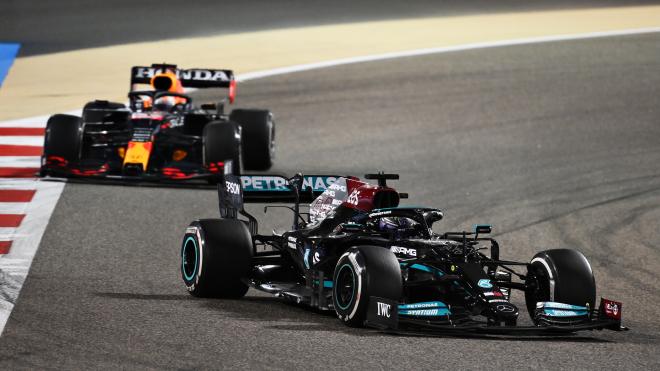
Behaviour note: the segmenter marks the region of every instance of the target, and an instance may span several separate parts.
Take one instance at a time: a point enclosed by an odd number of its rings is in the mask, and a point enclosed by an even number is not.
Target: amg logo
[[[225,71],[219,70],[194,69],[186,70],[178,70],[177,68],[176,73],[177,78],[184,80],[211,81],[230,81],[231,79]],[[149,67],[140,67],[135,70],[135,78],[151,78],[156,75],[164,72],[160,69]]]
[[[391,246],[390,250],[394,253],[397,254],[403,254],[408,256],[412,256],[416,257],[417,253],[416,249],[414,249],[403,247],[395,246]]]
[[[377,302],[377,315],[383,317],[390,318],[391,314],[390,312],[391,306],[392,305],[380,302]]]
[[[227,181],[226,184],[226,189],[228,193],[236,195],[240,195],[240,184]]]

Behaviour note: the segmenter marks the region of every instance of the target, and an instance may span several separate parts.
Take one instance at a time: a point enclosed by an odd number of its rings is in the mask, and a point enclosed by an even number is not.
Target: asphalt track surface
[[[491,13],[641,5],[658,4],[657,0],[538,0],[533,1],[521,0],[405,0],[339,0],[335,1],[313,0],[258,0],[236,1],[200,0],[185,2],[174,0],[119,0],[90,2],[85,0],[62,0],[54,1],[32,0],[2,0],[0,4],[0,42],[22,42],[20,57],[100,46],[116,45],[141,41],[152,41],[193,36],[201,36],[292,27],[392,19]]]
[[[658,369],[660,333],[657,279],[660,266],[658,222],[660,218],[660,111],[657,100],[660,95],[660,34],[645,35],[496,48],[350,65],[251,81],[239,86],[239,106],[272,108],[277,118],[277,162],[274,171],[290,174],[299,170],[359,175],[377,170],[400,172],[399,190],[412,194],[407,203],[436,206],[445,210],[446,219],[438,224],[442,230],[470,229],[473,223],[491,223],[501,244],[503,258],[527,260],[538,250],[560,247],[578,247],[592,262],[598,286],[598,295],[623,300],[625,324],[633,330],[627,333],[595,332],[562,339],[421,338],[388,336],[369,330],[347,328],[334,317],[292,305],[253,290],[241,301],[192,299],[185,291],[179,273],[179,245],[183,230],[191,219],[217,216],[217,199],[214,191],[68,184],[60,198],[17,304],[0,339],[0,368],[79,369],[95,368],[234,369],[348,368],[383,369],[504,369],[508,368],[599,369]],[[262,218],[258,207],[251,207],[263,222],[262,231],[289,224],[288,215],[272,213]],[[211,93],[197,93],[197,98],[214,99]]]

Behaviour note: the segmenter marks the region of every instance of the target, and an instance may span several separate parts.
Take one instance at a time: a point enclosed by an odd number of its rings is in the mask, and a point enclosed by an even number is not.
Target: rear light
[[[236,94],[236,81],[232,79],[230,82],[228,96],[230,104],[234,103]]]
[[[121,147],[117,149],[117,153],[119,157],[123,159],[125,157],[126,149],[123,147]]]
[[[208,166],[208,168],[209,172],[214,173],[218,173],[224,170],[224,162],[219,161],[219,162],[210,163]]]

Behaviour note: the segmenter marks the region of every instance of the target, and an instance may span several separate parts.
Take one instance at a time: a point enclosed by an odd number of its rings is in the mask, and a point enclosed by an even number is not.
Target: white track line
[[[31,190],[36,189],[36,183],[34,179],[24,178],[0,178],[0,192],[4,189],[11,190]]]
[[[660,32],[660,27],[655,27],[651,28],[645,28],[610,31],[594,32],[578,34],[571,34],[514,39],[489,42],[470,43],[461,45],[429,48],[362,56],[312,63],[279,68],[263,71],[252,72],[238,75],[236,80],[244,81],[291,73],[350,64],[383,60],[427,55],[487,48],[511,46],[540,43],[564,41],[631,35]]]
[[[0,179],[0,188],[11,189],[15,186],[20,187],[36,188],[37,192],[25,211],[27,215],[20,226],[14,231],[7,231],[6,236],[15,237],[10,253],[0,258],[0,296],[10,297],[10,301],[0,300],[0,336],[12,310],[39,244],[55,206],[64,187],[64,183],[54,182],[44,182],[19,179]],[[630,35],[660,32],[660,27],[564,35],[537,37],[478,43],[474,43],[445,47],[429,48],[354,57],[292,66],[240,74],[235,77],[239,82],[279,75],[350,64],[383,60],[497,47],[521,45],[539,43]],[[0,127],[45,127],[48,115],[9,121],[0,123]],[[80,115],[82,110],[74,110],[67,114]],[[0,237],[4,236],[0,230]]]
[[[0,145],[14,145],[37,146],[42,146],[44,141],[43,136],[6,136],[0,135]]]
[[[26,208],[27,210],[28,203],[18,202],[0,202],[0,214],[25,214]]]
[[[41,161],[39,156],[0,156],[0,167],[16,167],[20,168],[25,167],[29,167],[40,168],[40,161]]]
[[[0,227],[0,240],[9,240],[13,239],[16,235],[15,230],[16,232],[16,228],[13,227],[9,228],[4,227]],[[25,208],[21,213],[19,214],[24,214]]]

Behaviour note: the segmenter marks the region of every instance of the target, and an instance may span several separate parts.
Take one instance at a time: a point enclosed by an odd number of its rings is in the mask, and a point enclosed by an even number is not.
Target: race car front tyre
[[[44,139],[42,165],[51,160],[55,160],[65,166],[69,163],[80,161],[83,133],[83,123],[80,117],[69,115],[57,114],[50,117],[47,123]],[[42,166],[42,175],[44,175],[44,169]]]
[[[195,221],[187,228],[183,239],[181,251],[181,266],[182,278],[187,289],[191,295],[199,297],[232,298],[236,299],[244,296],[248,290],[248,286],[241,280],[250,273],[253,248],[251,236],[245,224],[239,220],[229,219],[203,219]]]
[[[215,121],[210,123],[205,126],[203,135],[204,157],[204,164],[207,166],[220,162],[224,163],[228,160],[232,160],[232,173],[236,175],[240,175],[241,163],[240,149],[241,145],[240,132],[238,126],[232,122]]]
[[[370,298],[372,296],[399,301],[402,294],[402,276],[398,260],[390,250],[379,246],[357,246],[349,249],[341,256],[336,265],[333,277],[333,304],[338,317],[347,325],[353,327],[360,327],[364,325]]]
[[[245,109],[236,109],[231,112],[230,116],[230,120],[238,123],[241,127],[243,167],[250,170],[268,170],[272,165],[275,149],[275,125],[272,113],[267,110]]]
[[[581,252],[571,249],[555,249],[539,252],[533,257],[530,264],[526,281],[527,289],[525,293],[526,307],[533,320],[537,302],[543,302],[550,301],[594,308],[596,296],[596,286],[592,269],[589,262]]]

